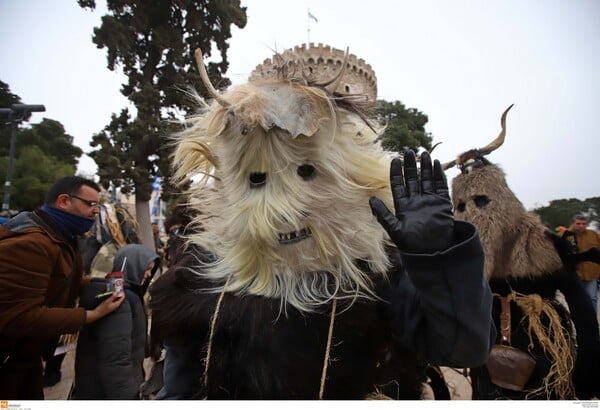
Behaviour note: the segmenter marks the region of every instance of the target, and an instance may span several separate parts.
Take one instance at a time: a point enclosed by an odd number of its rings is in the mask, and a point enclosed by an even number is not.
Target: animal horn
[[[342,64],[340,70],[336,76],[325,85],[325,89],[330,93],[333,94],[339,85],[345,72],[349,58],[349,47],[347,47]]]
[[[506,118],[508,111],[512,108],[514,104],[511,104],[503,113],[501,117],[501,130],[498,136],[494,140],[484,147],[476,150],[471,150],[463,153],[459,155],[457,160],[455,160],[442,164],[443,171],[455,166],[459,162],[461,167],[470,160],[482,157],[492,152],[498,148],[503,144],[506,133]]]
[[[443,142],[439,142],[435,144],[434,144],[430,150],[429,149],[429,154],[431,154],[437,146],[441,144]]]
[[[511,104],[503,113],[501,117],[501,126],[502,128],[498,136],[494,140],[484,147],[479,149],[482,155],[486,155],[492,152],[498,148],[503,144],[506,133],[506,118],[508,111],[512,108],[514,104]]]
[[[446,170],[456,165],[456,161],[454,160],[443,164],[441,164],[443,170]],[[430,155],[438,145],[442,144],[442,142],[437,142],[439,143],[434,144],[430,150],[429,151]]]
[[[453,161],[447,162],[441,165],[443,170],[446,170],[456,165],[456,160],[451,160]]]
[[[195,51],[195,57],[201,79],[204,85],[209,93],[219,104],[225,108],[231,107],[231,104],[221,96],[212,84],[208,76],[203,60],[203,54],[201,49],[197,48]]]
[[[439,142],[435,144],[434,144],[430,150],[428,150],[428,153],[431,154],[436,147],[443,142]],[[418,160],[416,161],[420,161],[421,155],[419,155],[421,154],[417,155],[416,159]]]

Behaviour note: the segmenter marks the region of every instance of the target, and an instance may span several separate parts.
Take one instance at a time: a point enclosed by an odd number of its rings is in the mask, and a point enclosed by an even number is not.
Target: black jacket
[[[77,345],[75,368],[75,386],[73,394],[75,399],[86,400],[108,399],[113,400],[127,400],[139,398],[139,387],[145,380],[143,361],[146,356],[147,317],[143,299],[145,288],[140,285],[145,267],[152,261],[156,261],[153,273],[158,269],[158,255],[141,245],[126,245],[116,253],[113,270],[121,270],[123,257],[128,256],[125,272],[126,276],[125,293],[126,298],[117,310],[94,323],[85,326],[80,333]],[[91,310],[101,301],[96,296],[106,291],[106,279],[93,278],[88,286],[84,288],[80,298],[80,305]]]
[[[394,255],[396,264],[389,273],[389,280],[382,279],[375,285],[380,301],[357,301],[347,310],[341,305],[335,318],[324,399],[362,399],[377,389],[395,398],[419,399],[425,377],[424,370],[427,363],[459,367],[479,365],[485,362],[495,333],[491,321],[491,296],[489,286],[483,275],[483,252],[474,226],[458,221],[455,226],[456,244],[446,251],[430,255]],[[331,304],[320,312],[306,314],[289,307],[286,315],[279,313],[279,301],[259,296],[225,294],[216,323],[206,390],[199,383],[203,373],[210,325],[219,294],[198,292],[207,286],[206,280],[190,272],[185,266],[193,263],[195,257],[190,255],[179,267],[173,267],[151,286],[151,304],[154,330],[166,341],[165,385],[158,398],[180,398],[201,397],[231,399],[316,399],[318,395],[330,321]]]

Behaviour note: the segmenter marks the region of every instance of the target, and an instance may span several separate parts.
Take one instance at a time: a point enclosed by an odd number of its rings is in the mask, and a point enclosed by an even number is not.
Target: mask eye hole
[[[249,177],[250,184],[250,188],[257,188],[262,186],[266,184],[266,173],[251,173]]]
[[[490,200],[487,196],[483,195],[478,195],[473,198],[474,204],[475,202],[476,207],[481,208],[485,207],[490,201]]]
[[[300,166],[299,166],[297,170],[297,173],[302,179],[307,181],[312,179],[315,177],[316,173],[314,166],[308,164],[304,164]]]
[[[458,212],[462,212],[461,213],[465,211],[465,204],[464,202],[460,202],[457,206],[456,208]]]

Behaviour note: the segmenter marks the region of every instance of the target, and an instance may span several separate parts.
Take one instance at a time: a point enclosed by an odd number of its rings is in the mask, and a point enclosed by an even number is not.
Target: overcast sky
[[[600,195],[600,126],[600,0],[504,0],[488,1],[450,0],[328,1],[242,0],[242,5],[247,6],[248,24],[241,30],[234,27],[228,54],[230,68],[227,74],[235,84],[244,82],[254,67],[272,54],[271,49],[283,50],[308,41],[325,43],[340,49],[350,48],[350,52],[366,60],[377,74],[379,99],[399,101],[428,115],[427,131],[433,134],[435,142],[443,142],[433,154],[445,163],[460,152],[485,145],[499,133],[500,115],[508,105],[515,104],[508,116],[506,143],[487,158],[503,167],[510,187],[528,208],[546,205],[551,199],[570,198],[584,199]],[[88,153],[91,136],[108,124],[111,113],[120,111],[128,102],[119,92],[123,78],[107,69],[105,51],[97,49],[91,41],[93,28],[99,24],[104,2],[99,0],[100,8],[93,12],[80,9],[74,0],[0,0],[0,78],[27,104],[45,104],[47,112],[33,114],[31,121],[36,123],[44,117],[60,121],[82,149]],[[80,172],[95,173],[96,165],[86,155],[80,162]],[[319,22],[308,19],[308,9]],[[447,174],[450,180],[458,171],[452,170]]]

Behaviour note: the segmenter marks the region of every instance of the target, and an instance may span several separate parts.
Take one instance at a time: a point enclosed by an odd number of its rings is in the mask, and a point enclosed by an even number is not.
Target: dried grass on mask
[[[549,301],[543,300],[538,294],[525,295],[514,292],[508,296],[509,301],[513,300],[520,307],[528,321],[528,333],[530,340],[529,349],[533,349],[533,340],[537,339],[552,364],[542,386],[527,393],[526,399],[543,392],[548,399],[554,393],[557,399],[568,400],[575,398],[574,387],[571,380],[571,374],[574,367],[574,355],[564,353],[572,351],[571,339],[563,327],[560,317]],[[541,321],[542,315],[546,316],[549,320],[548,326],[544,326]]]

